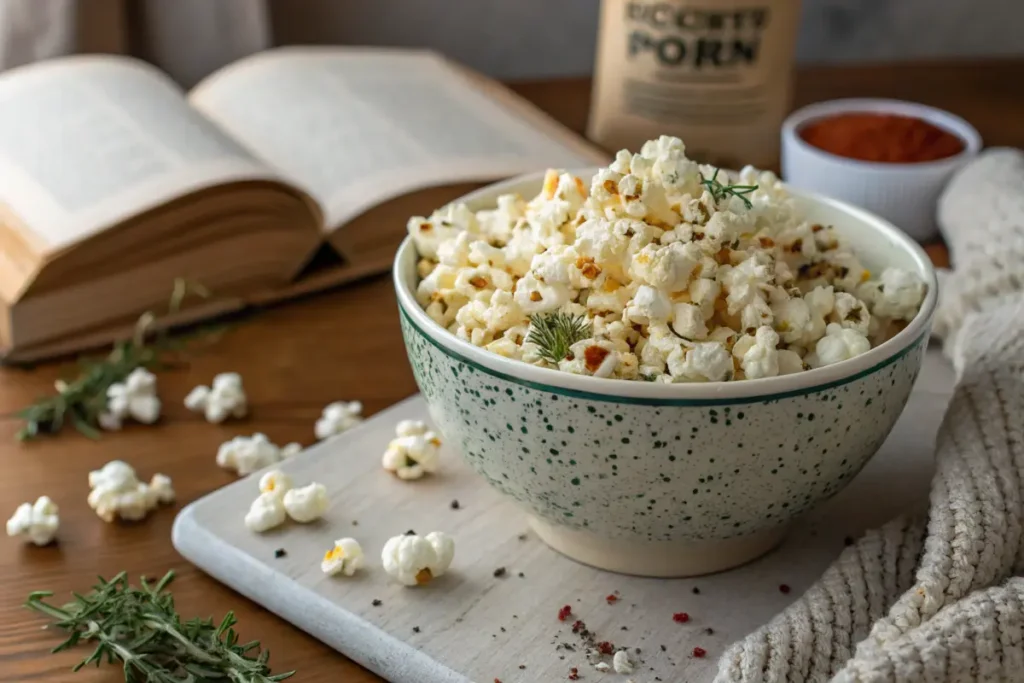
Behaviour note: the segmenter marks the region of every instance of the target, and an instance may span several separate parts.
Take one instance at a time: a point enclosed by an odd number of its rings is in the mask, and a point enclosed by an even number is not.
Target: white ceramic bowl
[[[815,195],[794,192],[812,221],[836,225],[849,239],[868,268],[896,266],[918,273],[930,287],[919,315],[894,338],[858,357],[832,366],[781,377],[718,383],[669,385],[578,376],[507,359],[460,340],[430,319],[415,300],[417,254],[408,238],[398,251],[393,272],[408,357],[433,419],[446,438],[493,487],[521,503],[539,536],[553,548],[579,561],[609,570],[652,576],[684,576],[717,571],[749,561],[777,545],[794,517],[842,489],[880,447],[902,410],[921,365],[936,301],[935,272],[922,249],[893,226],[859,209]],[[463,198],[472,210],[492,207],[499,194],[535,195],[541,189],[542,173],[487,186]],[[589,180],[594,170],[577,174]]]
[[[981,150],[980,134],[964,119],[939,109],[915,103],[883,99],[841,99],[809,105],[791,114],[783,124],[781,135],[782,177],[791,187],[811,191],[845,201],[868,210],[889,221],[921,243],[937,238],[935,214],[938,197],[952,173]],[[799,130],[810,122],[839,114],[855,112],[896,114],[925,120],[959,137],[964,142],[964,150],[958,155],[930,162],[898,164],[861,161],[838,156],[812,146],[800,137]]]

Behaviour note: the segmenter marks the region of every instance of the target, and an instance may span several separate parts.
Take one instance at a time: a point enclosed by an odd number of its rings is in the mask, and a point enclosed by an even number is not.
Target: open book
[[[165,324],[178,324],[327,287],[387,269],[410,215],[427,213],[482,183],[546,167],[574,168],[607,163],[606,155],[503,87],[429,52],[352,48],[282,48],[244,59],[215,73],[187,94],[153,66],[122,56],[80,56],[29,65],[0,75],[0,346],[8,361],[28,360],[98,345],[127,334],[140,314],[165,307],[174,281],[182,277],[202,284],[213,295],[164,319]]]

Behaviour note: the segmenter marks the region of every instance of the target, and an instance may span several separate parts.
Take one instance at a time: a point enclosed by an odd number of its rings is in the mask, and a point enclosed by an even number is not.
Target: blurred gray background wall
[[[599,0],[270,0],[275,43],[325,43],[420,46],[432,48],[498,78],[515,79],[590,74],[592,67]],[[1024,55],[1024,0],[804,0],[798,56],[801,63],[864,62],[978,56]]]

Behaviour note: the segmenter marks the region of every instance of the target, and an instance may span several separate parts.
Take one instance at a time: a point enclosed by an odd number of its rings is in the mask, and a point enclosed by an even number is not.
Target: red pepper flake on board
[[[585,628],[585,623],[581,620],[576,620],[572,625],[572,633],[578,633]]]
[[[682,612],[678,613],[674,613],[672,616],[673,621],[677,623],[687,623],[690,619],[688,613]]]
[[[698,646],[699,647],[694,647],[692,653],[693,657],[698,658],[704,658],[707,653],[705,649]]]
[[[790,586],[786,584],[781,584],[779,587],[779,591],[784,594],[788,594],[792,591],[791,590]]]
[[[574,681],[579,679],[578,668],[576,667],[572,667],[568,676],[568,680],[574,680]]]
[[[608,594],[605,599],[608,604],[612,604],[616,603],[619,599],[618,595],[612,594]]]
[[[572,613],[571,606],[566,605],[559,609],[558,613],[558,617],[559,621],[566,621]]]
[[[615,649],[613,644],[607,641],[602,641],[597,644],[597,648],[600,653],[604,655],[609,655],[613,654]]]

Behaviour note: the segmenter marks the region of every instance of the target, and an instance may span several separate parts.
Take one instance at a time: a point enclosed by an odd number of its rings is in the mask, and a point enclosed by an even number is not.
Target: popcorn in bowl
[[[688,160],[681,140],[665,136],[645,144],[639,154],[620,151],[611,165],[596,172],[588,188],[573,174],[548,171],[539,195],[527,201],[516,195],[500,196],[495,208],[474,212],[460,204],[449,205],[430,216],[410,219],[408,229],[418,254],[416,299],[429,317],[457,337],[504,357],[573,374],[664,383],[711,382],[772,377],[837,363],[867,352],[899,331],[917,314],[928,288],[916,274],[890,267],[874,277],[833,227],[807,221],[775,174],[748,167],[736,174]]]

